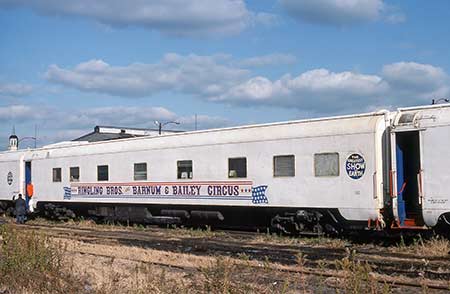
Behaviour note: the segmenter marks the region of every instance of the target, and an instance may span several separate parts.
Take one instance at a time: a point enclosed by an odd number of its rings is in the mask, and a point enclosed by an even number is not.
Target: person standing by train
[[[25,222],[26,214],[26,201],[22,198],[22,194],[20,194],[19,193],[18,198],[15,203],[16,222],[16,223],[21,224],[22,224]]]

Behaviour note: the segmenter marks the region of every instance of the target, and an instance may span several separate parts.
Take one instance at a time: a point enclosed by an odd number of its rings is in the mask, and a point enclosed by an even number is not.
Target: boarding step
[[[428,229],[428,227],[424,225],[421,225],[417,224],[415,219],[407,218],[406,218],[403,225],[400,224],[400,222],[396,221],[392,223],[391,228],[392,229],[398,229],[417,230],[423,230]]]
[[[404,221],[404,226],[409,226],[407,227],[414,226],[412,227],[417,226],[416,223],[415,219],[406,218]]]

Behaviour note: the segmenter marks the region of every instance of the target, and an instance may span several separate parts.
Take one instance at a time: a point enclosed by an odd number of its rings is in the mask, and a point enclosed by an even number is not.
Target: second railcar
[[[385,201],[386,147],[386,132],[390,117],[388,112],[383,111],[375,113],[200,131],[95,143],[83,142],[24,151],[14,166],[1,159],[10,156],[15,152],[7,152],[0,156],[1,170],[13,173],[14,177],[20,178],[19,190],[23,192],[26,181],[34,183],[34,204],[42,210],[49,207],[64,207],[96,217],[134,220],[152,223],[189,222],[209,223],[233,226],[271,226],[289,232],[336,232],[346,229],[361,229],[367,227],[368,221],[381,227],[386,223],[383,211]],[[11,191],[0,195],[8,197]],[[17,169],[25,171],[18,175]],[[23,177],[29,172],[28,179]]]

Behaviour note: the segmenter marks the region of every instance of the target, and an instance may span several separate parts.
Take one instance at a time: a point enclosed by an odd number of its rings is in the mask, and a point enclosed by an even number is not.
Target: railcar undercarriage
[[[338,209],[293,208],[255,207],[200,206],[184,205],[140,205],[118,204],[74,203],[61,202],[57,203],[39,203],[37,213],[48,218],[58,220],[65,220],[76,217],[86,217],[98,221],[136,223],[154,225],[169,225],[208,226],[216,228],[261,230],[262,231],[270,230],[270,231],[293,236],[303,235],[312,236],[318,236],[323,235],[336,236],[351,230],[365,230],[367,223],[360,221],[347,221],[339,213]]]
[[[170,225],[201,226],[207,226],[220,229],[250,230],[269,231],[294,236],[330,236],[351,235],[358,232],[368,232],[367,222],[361,221],[350,221],[343,218],[339,213],[338,209],[320,208],[307,208],[239,207],[213,206],[168,205],[146,205],[82,203],[64,202],[39,202],[37,209],[30,217],[40,216],[51,220],[64,221],[81,217],[93,220],[97,222],[110,222],[131,223],[166,226]],[[450,212],[441,216],[438,225],[433,229],[436,233],[443,236],[450,237]],[[4,214],[14,216],[15,214],[12,201],[0,201],[0,215]],[[383,230],[384,234],[390,235],[389,231]],[[395,234],[403,233],[396,229]]]

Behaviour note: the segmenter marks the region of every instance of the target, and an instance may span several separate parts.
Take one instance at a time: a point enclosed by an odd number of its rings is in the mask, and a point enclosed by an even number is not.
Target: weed
[[[303,271],[305,267],[307,261],[306,257],[308,256],[302,253],[298,253],[296,256],[297,260],[297,263],[300,270],[300,284],[302,287],[303,292],[306,293],[307,291],[307,280],[306,276]]]
[[[204,280],[202,287],[202,291],[206,293],[240,293],[242,288],[237,285],[233,283],[232,276],[235,271],[236,271],[236,267],[229,258],[217,258],[215,263],[208,267],[202,268],[201,272]]]
[[[340,260],[336,261],[336,269],[342,271],[344,275],[343,281],[341,286],[345,293],[359,294],[360,293],[370,293],[374,294],[379,293],[390,293],[390,289],[389,285],[385,284],[381,287],[376,279],[372,276],[372,268],[370,264],[366,262],[362,262],[357,259],[355,251],[350,252],[348,249],[348,256]]]
[[[0,248],[0,292],[13,293],[21,292],[32,293],[79,293],[84,287],[84,281],[67,272],[63,266],[64,263],[63,254],[66,248],[63,244],[55,244],[49,241],[49,239],[35,233],[26,233],[20,232],[8,225],[0,226],[1,245]]]
[[[250,256],[248,255],[244,252],[240,253],[238,253],[237,257],[243,261],[247,262],[247,264],[250,260]]]
[[[422,256],[446,256],[450,250],[450,240],[442,237],[436,236],[432,238],[427,240],[423,240],[423,239],[420,235],[416,238],[408,245],[404,241],[403,237],[394,249],[395,251],[405,253],[411,253],[416,254]]]
[[[157,269],[151,265],[137,265],[129,276],[119,272],[110,271],[106,273],[102,283],[95,287],[95,294],[102,294],[117,293],[120,288],[120,293],[127,294],[161,293],[191,293],[189,285],[185,285],[182,281],[171,278],[168,277],[166,271]]]

